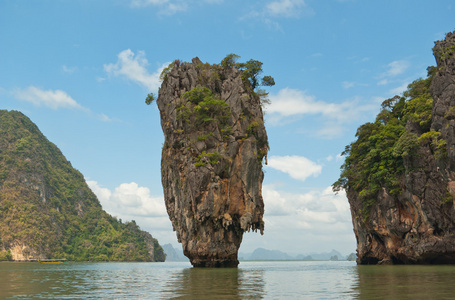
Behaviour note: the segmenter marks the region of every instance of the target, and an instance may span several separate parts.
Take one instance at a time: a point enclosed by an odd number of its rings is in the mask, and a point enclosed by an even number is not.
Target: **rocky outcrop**
[[[234,66],[227,66],[203,64],[198,58],[194,58],[191,63],[174,62],[165,72],[157,101],[161,117],[161,124],[165,138],[162,154],[161,169],[165,201],[168,214],[178,239],[182,244],[184,253],[195,267],[234,267],[238,265],[237,255],[244,231],[260,230],[261,234],[264,228],[263,218],[264,206],[261,192],[263,177],[262,162],[268,152],[268,142],[264,125],[260,97],[246,81],[242,71]]]
[[[430,91],[433,98],[433,106],[431,118],[431,129],[438,135],[438,139],[446,144],[444,156],[433,149],[429,143],[419,145],[415,154],[403,158],[405,171],[400,180],[401,192],[393,197],[384,187],[378,194],[375,202],[369,211],[367,217],[358,193],[348,188],[347,195],[350,203],[355,235],[357,239],[357,263],[364,264],[434,263],[455,264],[455,119],[455,33],[449,33],[444,41],[437,41],[433,50],[437,63],[437,71],[432,80]],[[406,125],[406,131],[421,135],[418,124],[413,123],[411,118]]]

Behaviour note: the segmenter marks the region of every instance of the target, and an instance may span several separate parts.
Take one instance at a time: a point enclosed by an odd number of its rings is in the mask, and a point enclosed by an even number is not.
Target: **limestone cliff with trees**
[[[177,234],[178,241],[182,243],[184,253],[195,267],[234,267],[238,265],[237,254],[244,232],[252,230],[263,232],[264,226],[263,218],[264,206],[261,189],[263,178],[262,163],[266,161],[269,146],[263,118],[262,105],[267,99],[267,94],[258,87],[274,85],[274,79],[269,76],[261,77],[262,63],[252,59],[244,63],[237,63],[238,55],[230,54],[219,64],[202,63],[197,57],[190,63],[177,60],[162,72],[162,83],[157,100],[165,141],[162,151],[161,170],[166,208],[173,227]],[[151,93],[147,98],[146,103],[153,101],[154,97]]]
[[[357,140],[347,146],[344,155],[346,159],[339,179],[334,185],[335,190],[345,189],[351,208],[352,219],[357,242],[357,263],[364,264],[392,263],[396,264],[409,263],[455,263],[455,81],[455,33],[448,33],[445,40],[436,42],[433,51],[438,66],[428,68],[428,78],[419,79],[410,84],[402,96],[396,96],[383,102],[381,111],[374,122],[364,124],[358,128],[356,135]]]
[[[148,233],[139,229],[134,221],[124,223],[106,213],[102,208],[97,198],[87,185],[82,174],[71,166],[59,149],[44,136],[33,122],[20,112],[0,110],[0,260],[28,261],[33,260],[56,258],[78,261],[164,261],[165,255],[157,240]]]

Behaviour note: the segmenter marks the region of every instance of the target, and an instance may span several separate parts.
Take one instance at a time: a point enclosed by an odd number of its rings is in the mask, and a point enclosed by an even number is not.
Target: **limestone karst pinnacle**
[[[163,73],[163,80],[157,100],[165,141],[162,151],[161,172],[166,208],[179,242],[182,243],[184,253],[195,267],[236,267],[238,263],[237,256],[244,232],[252,230],[263,232],[264,226],[263,218],[264,206],[261,190],[263,178],[262,164],[268,152],[268,141],[264,123],[260,96],[247,81],[242,70],[231,65],[212,65],[203,63],[195,57],[190,64],[176,61]]]

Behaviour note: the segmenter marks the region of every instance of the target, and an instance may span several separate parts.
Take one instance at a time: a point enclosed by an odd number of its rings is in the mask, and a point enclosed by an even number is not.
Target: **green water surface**
[[[194,269],[187,263],[76,263],[52,264],[0,262],[0,299],[455,299],[455,266],[357,266],[354,262],[302,261],[287,261],[285,262],[241,262],[239,268],[227,269]]]

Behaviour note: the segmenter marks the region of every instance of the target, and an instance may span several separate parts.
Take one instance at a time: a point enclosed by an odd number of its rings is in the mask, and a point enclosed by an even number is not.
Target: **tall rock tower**
[[[263,219],[264,205],[261,192],[263,178],[262,163],[269,149],[267,135],[264,125],[260,92],[253,90],[258,85],[255,71],[240,67],[232,61],[218,65],[203,64],[197,57],[190,63],[173,62],[162,74],[162,83],[157,100],[165,141],[162,151],[161,172],[166,208],[179,242],[182,243],[184,253],[195,267],[236,267],[238,263],[237,256],[244,232],[251,229],[263,233],[264,225]]]

